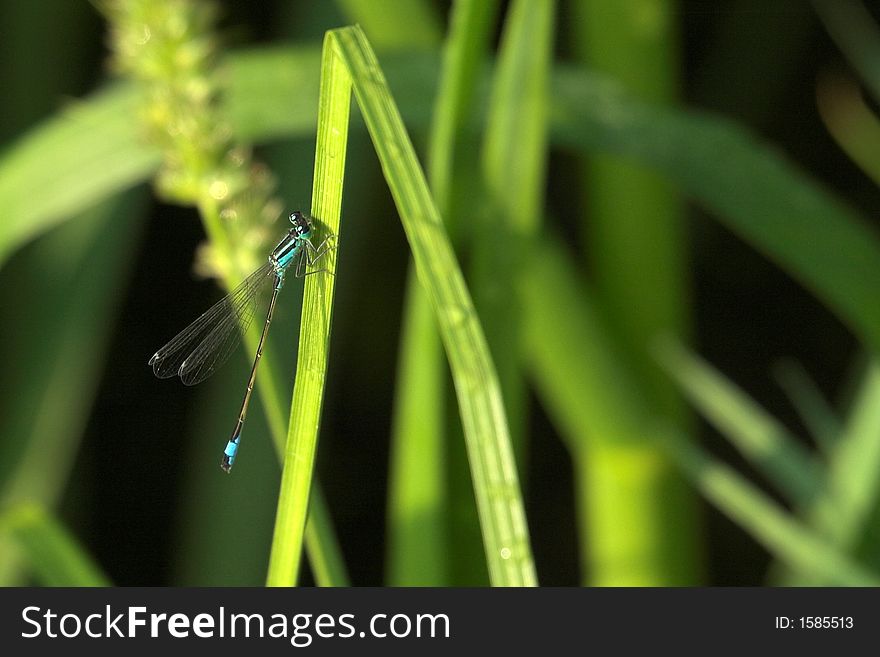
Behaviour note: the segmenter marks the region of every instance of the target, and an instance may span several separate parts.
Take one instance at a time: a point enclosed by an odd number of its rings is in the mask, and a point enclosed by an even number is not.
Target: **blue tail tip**
[[[240,440],[240,436],[237,436],[228,442],[221,460],[221,469],[228,474],[231,470],[235,460]]]

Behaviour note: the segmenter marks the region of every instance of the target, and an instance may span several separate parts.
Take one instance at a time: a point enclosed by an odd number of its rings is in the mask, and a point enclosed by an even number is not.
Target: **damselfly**
[[[289,219],[293,226],[271,253],[266,264],[252,273],[237,287],[156,352],[149,361],[156,376],[160,378],[179,376],[185,385],[195,385],[206,379],[225,362],[238,345],[242,334],[251,324],[262,293],[272,282],[272,291],[261,336],[257,348],[237,422],[225,449],[221,462],[222,469],[228,473],[234,464],[258,366],[279,293],[288,267],[296,260],[295,275],[298,279],[313,272],[305,272],[306,265],[312,265],[331,248],[330,241],[333,236],[326,237],[316,248],[311,241],[313,227],[308,217],[297,211],[290,214]]]

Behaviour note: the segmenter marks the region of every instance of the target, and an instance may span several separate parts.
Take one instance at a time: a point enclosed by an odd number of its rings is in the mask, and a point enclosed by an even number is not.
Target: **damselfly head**
[[[293,226],[292,230],[298,237],[307,238],[310,236],[312,228],[310,221],[301,211],[295,211],[289,215],[289,219]]]

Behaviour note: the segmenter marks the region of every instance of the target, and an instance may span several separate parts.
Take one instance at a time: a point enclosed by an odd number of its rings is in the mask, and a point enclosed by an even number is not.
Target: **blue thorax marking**
[[[297,242],[289,246],[286,250],[279,254],[277,261],[276,260],[278,268],[283,270],[287,268],[296,255],[298,254],[302,247],[301,243]]]
[[[277,270],[285,270],[300,252],[304,246],[304,241],[309,239],[312,231],[306,231],[301,234],[297,234],[296,230],[291,230],[281,241],[272,252],[271,259]]]

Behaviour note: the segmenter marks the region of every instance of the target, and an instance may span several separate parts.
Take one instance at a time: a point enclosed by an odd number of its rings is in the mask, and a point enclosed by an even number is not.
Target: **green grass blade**
[[[334,587],[350,586],[346,567],[327,505],[318,479],[312,483],[311,503],[308,512],[304,536],[309,560],[316,582],[319,586]],[[283,465],[287,434],[283,411],[282,391],[283,385],[271,358],[263,358],[258,387],[258,395],[265,414],[271,437],[280,461]],[[244,338],[250,353],[255,353],[259,339],[260,327],[252,326]]]
[[[159,153],[141,144],[130,118],[137,108],[137,100],[131,86],[121,85],[98,92],[85,101],[73,104],[56,117],[43,124],[4,152],[0,165],[0,197],[4,210],[4,219],[0,224],[0,264],[18,246],[49,228],[78,214],[110,195],[145,180],[159,164]]]
[[[320,484],[316,479],[312,485],[311,505],[309,509],[304,536],[309,560],[316,582],[319,586],[334,587],[349,586],[349,579],[333,524]],[[287,427],[283,413],[284,404],[282,399],[284,386],[271,355],[262,359],[257,391],[266,419],[271,437],[280,462],[283,466],[287,436]],[[248,353],[255,353],[260,338],[261,327],[252,325],[244,337]],[[229,290],[234,286],[228,285]]]
[[[428,177],[438,210],[454,243],[470,237],[468,229],[480,208],[479,198],[484,196],[478,134],[467,130],[467,122],[484,115],[483,104],[477,92],[493,43],[499,8],[495,0],[464,0],[456,3],[450,22],[449,42],[444,52],[443,68],[436,97],[428,151]],[[452,586],[487,586],[489,577],[483,555],[484,551],[478,511],[475,502],[464,433],[454,404],[447,404],[447,479],[450,582]],[[410,269],[410,284],[426,294],[418,283],[415,268]],[[454,395],[448,382],[443,394],[448,400]]]
[[[468,450],[491,582],[496,585],[532,585],[536,579],[523,506],[498,383],[488,349],[462,276],[412,145],[375,56],[361,31],[355,27],[330,32],[329,36],[352,77],[353,89],[396,204],[412,251],[419,280],[428,292],[436,313],[455,384]]]
[[[523,465],[526,415],[526,394],[522,371],[519,326],[522,312],[517,283],[522,276],[529,247],[541,223],[547,156],[548,85],[554,32],[554,4],[549,0],[514,0],[506,18],[490,99],[486,132],[482,155],[484,176],[489,206],[487,216],[477,222],[472,249],[473,265],[471,275],[474,300],[499,376],[515,452],[519,463]]]
[[[448,580],[450,544],[447,529],[447,503],[445,423],[446,375],[441,342],[437,333],[433,309],[412,270],[409,276],[403,321],[392,427],[392,443],[389,467],[386,583],[392,586],[443,586]]]
[[[6,535],[16,542],[21,552],[27,559],[42,584],[46,586],[93,587],[110,586],[110,581],[94,561],[60,523],[47,513],[41,506],[33,504],[22,504],[9,509],[0,516],[0,535]]]
[[[548,89],[552,56],[555,12],[551,0],[513,0],[506,20],[491,94],[483,156],[486,181],[492,204],[502,215],[500,220],[517,233],[530,237],[538,230],[543,203],[542,182],[545,178],[547,154]]]
[[[409,266],[392,430],[392,452],[389,476],[387,582],[392,585],[443,585],[449,580],[449,559],[467,560],[460,541],[449,542],[446,450],[460,447],[446,440],[446,373],[441,344],[429,298],[416,277],[414,266]],[[460,132],[468,115],[480,64],[484,58],[497,5],[494,0],[459,0],[453,7],[450,30],[444,49],[443,60],[429,142],[428,157],[431,189],[441,215],[449,217],[453,190],[455,150],[461,139]],[[474,511],[473,525],[478,524]]]
[[[449,548],[446,533],[445,449],[444,432],[445,371],[442,361],[442,350],[429,301],[410,270],[404,307],[398,369],[395,385],[395,397],[388,479],[386,559],[386,582],[395,586],[442,585],[446,583]],[[342,4],[351,23],[359,24],[377,48],[383,51],[425,50],[436,48],[440,39],[439,21],[428,4],[421,0],[398,3],[345,0]]]
[[[304,540],[310,567],[315,581],[320,587],[346,587],[351,585],[349,579],[344,559],[335,534],[328,505],[317,478],[312,484],[307,521],[305,529]]]
[[[667,372],[697,409],[724,434],[737,449],[758,469],[796,506],[803,508],[814,500],[821,489],[822,483],[819,465],[809,452],[775,419],[721,374],[670,338],[658,343],[656,353]]]
[[[786,511],[731,469],[708,456],[696,446],[678,437],[670,437],[665,444],[672,455],[706,498],[745,529],[788,567],[815,575],[835,586],[880,586],[880,574],[873,572],[854,562],[825,539],[788,515]]]
[[[524,343],[531,373],[543,403],[572,450],[586,449],[607,442],[623,445],[637,445],[643,438],[649,422],[649,404],[636,380],[620,362],[623,354],[620,344],[614,341],[606,320],[596,309],[597,305],[560,242],[551,235],[544,238],[536,247],[525,288]]]
[[[860,390],[847,419],[845,428],[829,457],[827,468],[827,477],[823,493],[816,501],[811,518],[813,526],[836,544],[849,549],[854,548],[864,529],[864,524],[877,503],[880,478],[877,474],[880,470],[880,363],[873,359],[867,370]]]
[[[874,360],[869,363],[861,386],[843,430],[829,450],[825,481],[821,492],[802,516],[813,530],[839,549],[853,554],[859,546],[872,512],[877,508],[878,490],[880,483],[877,473],[880,468],[880,365]],[[810,572],[796,571],[783,574],[781,582],[786,585],[811,586],[827,584],[826,580]]]
[[[647,346],[657,333],[684,335],[690,322],[686,255],[688,238],[684,227],[682,203],[677,191],[658,173],[610,154],[591,154],[586,164],[583,187],[585,210],[583,234],[589,249],[589,261],[599,297],[613,325],[636,356],[635,367],[669,417],[685,418],[683,403],[648,353]],[[601,0],[587,0],[576,4],[580,11],[575,25],[581,30],[575,47],[588,68],[612,75],[640,99],[671,105],[678,93],[679,61],[675,3],[670,0],[620,0],[611,7]]]
[[[444,410],[446,369],[442,361],[442,349],[429,302],[412,272],[408,277],[393,416],[387,504],[386,581],[395,586],[442,585],[446,584],[449,547],[446,535],[446,520]],[[439,44],[441,32],[438,16],[425,0],[407,0],[403,2],[375,2],[371,0],[344,0],[340,3],[351,23],[359,24],[377,48],[383,51],[402,51],[434,48]]]
[[[669,480],[679,475],[668,470],[668,457],[654,449],[645,449],[645,441],[655,442],[657,432],[649,400],[626,361],[622,349],[583,282],[558,240],[546,237],[536,246],[525,288],[524,344],[530,371],[539,398],[571,452],[574,465],[582,582],[595,584],[613,581],[614,585],[659,586],[691,579],[696,565],[681,558],[688,553],[689,536],[677,531],[661,531],[668,523],[676,522],[678,516],[669,514],[675,500],[650,494],[659,488],[670,491]],[[596,535],[591,529],[616,523],[629,529]],[[632,505],[632,499],[640,499],[641,505]],[[593,476],[576,476],[588,471]],[[594,572],[598,563],[603,572]]]
[[[446,215],[452,204],[455,152],[461,141],[469,117],[473,115],[473,104],[477,85],[489,47],[498,7],[498,0],[456,0],[450,20],[450,29],[444,49],[430,131],[428,158],[428,175],[431,188],[438,207],[446,220],[450,219]]]
[[[823,453],[827,455],[831,453],[836,442],[843,429],[842,424],[836,413],[810,376],[800,364],[795,361],[783,361],[774,367],[774,375],[777,381],[797,411],[802,421]]]
[[[590,154],[582,163],[579,191],[584,209],[581,233],[598,299],[611,326],[633,356],[633,366],[660,410],[686,428],[691,419],[680,397],[645,349],[657,332],[685,336],[690,332],[689,287],[686,258],[688,238],[685,228],[683,204],[676,189],[657,172],[610,154]],[[622,448],[616,465],[613,443],[597,437],[596,456],[578,459],[584,468],[574,473],[577,480],[597,479],[594,494],[608,497],[591,501],[594,507],[647,508],[665,499],[671,508],[659,512],[677,519],[673,527],[661,526],[648,516],[638,534],[679,532],[678,551],[643,555],[648,563],[635,567],[612,550],[596,551],[609,558],[591,563],[591,584],[606,585],[633,581],[633,572],[644,572],[654,563],[660,572],[646,575],[647,581],[683,585],[695,583],[699,576],[698,514],[691,490],[661,452],[655,441],[643,440],[641,456],[631,444]],[[677,3],[673,0],[585,0],[573,4],[574,19],[568,23],[573,49],[587,69],[611,75],[639,98],[669,105],[679,96],[680,64]],[[637,518],[622,523],[615,514],[591,513],[580,519],[583,540],[626,543]],[[633,463],[637,461],[654,464],[638,470],[662,488],[634,484]],[[647,541],[662,550],[668,538]],[[679,580],[667,579],[672,570],[680,572]],[[664,467],[669,475],[658,475]]]
[[[520,331],[522,304],[519,282],[525,268],[530,240],[534,237],[541,222],[547,153],[548,82],[552,59],[555,5],[547,0],[532,2],[518,0],[510,4],[506,15],[489,95],[486,128],[480,154],[479,170],[482,174],[478,203],[471,202],[464,212],[473,217],[461,228],[470,227],[471,266],[469,276],[477,310],[499,378],[515,457],[521,471],[525,471],[525,426],[527,422],[527,399],[521,360]],[[454,514],[453,536],[462,561],[473,564],[478,543],[473,536],[475,527],[468,515],[460,511]],[[458,507],[471,502],[464,479],[453,474],[451,496],[454,505]],[[478,573],[456,572],[458,583],[472,585]],[[451,458],[452,469],[463,472],[458,462],[461,456],[453,452]]]
[[[267,582],[268,586],[291,586],[296,583],[308,508],[329,350],[329,336],[337,252],[333,249],[322,262],[328,273],[306,277],[301,323],[297,365],[287,442],[284,454],[282,477]],[[339,235],[343,180],[351,97],[351,76],[345,64],[337,55],[331,32],[325,39],[324,55],[322,59],[312,209],[312,215],[321,222],[321,235]]]

